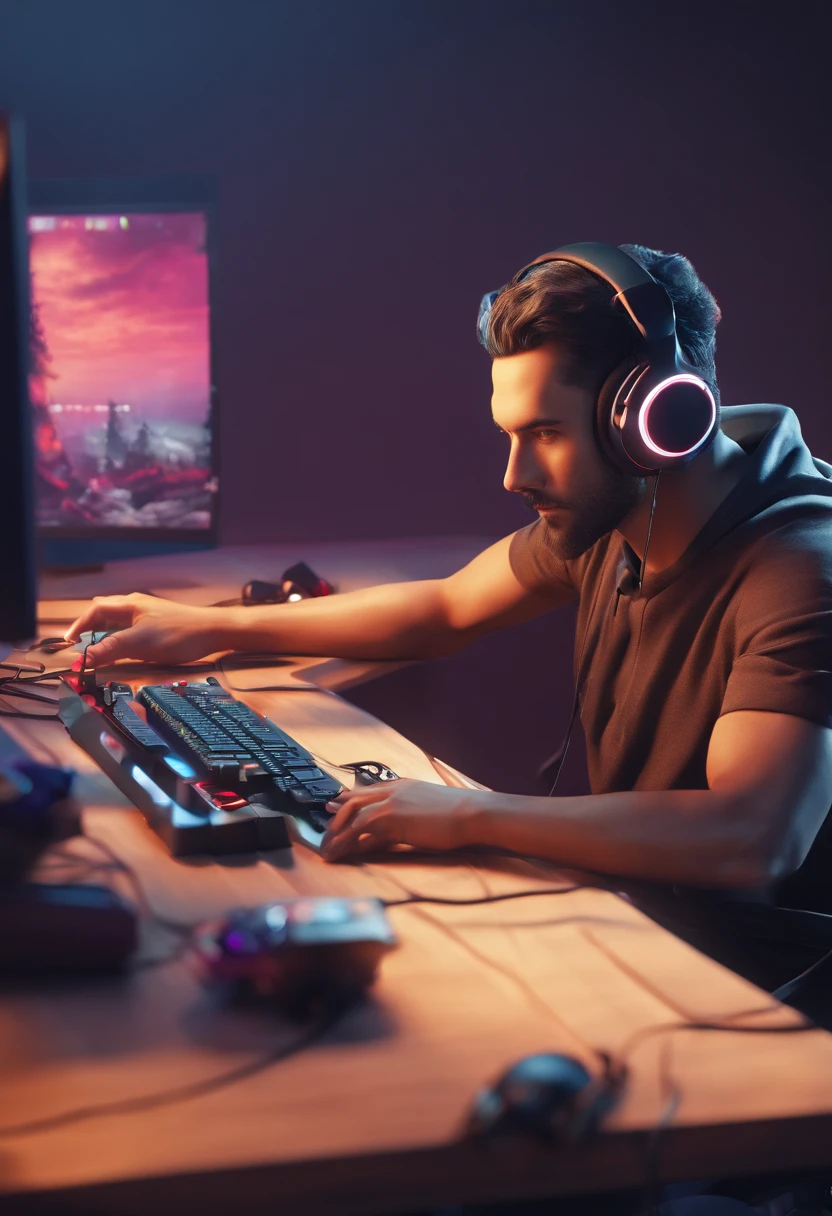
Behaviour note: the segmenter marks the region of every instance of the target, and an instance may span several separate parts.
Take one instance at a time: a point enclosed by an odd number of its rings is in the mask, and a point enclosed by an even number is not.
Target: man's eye
[[[539,428],[534,432],[538,438],[545,440],[551,439],[557,436],[558,432],[556,428]]]

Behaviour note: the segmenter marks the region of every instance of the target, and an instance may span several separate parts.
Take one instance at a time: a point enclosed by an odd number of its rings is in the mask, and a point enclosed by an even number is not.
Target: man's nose
[[[504,488],[510,492],[522,493],[527,490],[542,487],[546,476],[522,445],[514,443],[510,452],[503,481]]]

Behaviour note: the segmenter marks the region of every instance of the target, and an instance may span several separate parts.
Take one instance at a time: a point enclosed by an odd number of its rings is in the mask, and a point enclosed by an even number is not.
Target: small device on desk
[[[381,902],[372,898],[300,898],[232,912],[226,919],[203,926],[195,943],[212,979],[243,986],[244,991],[270,1000],[289,1014],[302,1015],[321,1005],[333,1010],[351,1003],[373,983],[381,958],[398,944]]]
[[[24,876],[43,850],[53,843],[80,833],[80,808],[71,795],[74,774],[71,770],[40,764],[30,759],[5,732],[0,729],[0,885],[18,881]]]
[[[627,1075],[626,1067],[603,1054],[600,1059],[601,1070],[594,1078],[580,1061],[570,1056],[556,1053],[541,1053],[518,1060],[490,1085],[481,1090],[469,1115],[466,1132],[477,1139],[506,1135],[531,1135],[549,1144],[581,1140],[593,1133],[603,1118],[620,1098],[626,1085]]]
[[[136,947],[136,916],[116,894],[101,886],[27,882],[28,874],[46,847],[81,833],[80,805],[72,798],[73,771],[35,762],[0,729],[0,973],[46,974],[55,972],[96,971],[122,966]]]
[[[281,577],[281,581],[277,584],[262,580],[252,580],[243,587],[241,601],[243,605],[254,605],[293,602],[308,598],[314,598],[333,594],[335,589],[327,580],[318,575],[304,562],[299,562],[286,570]]]
[[[137,944],[137,918],[135,912],[107,887],[88,884],[22,883],[0,890],[0,970],[4,973],[35,975],[105,971],[122,968],[135,951]]]
[[[239,599],[222,600],[215,603],[213,607],[237,606],[257,606],[290,603],[306,599],[332,595],[336,588],[327,580],[320,576],[304,562],[299,562],[283,571],[279,582],[258,579],[254,579],[244,584]]]
[[[355,760],[350,764],[339,764],[338,767],[348,769],[351,773],[355,773],[355,785],[378,785],[384,781],[398,781],[400,776],[385,764],[381,764],[376,760]]]

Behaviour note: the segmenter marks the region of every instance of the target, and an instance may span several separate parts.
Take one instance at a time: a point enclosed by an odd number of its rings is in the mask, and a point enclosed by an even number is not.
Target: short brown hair
[[[540,264],[520,279],[521,270],[497,295],[488,313],[481,318],[480,340],[492,357],[503,357],[552,343],[566,353],[565,380],[596,391],[619,362],[638,353],[643,341],[624,312],[613,306],[613,288],[599,276],[570,262],[556,261]],[[715,355],[715,331],[721,315],[716,301],[687,258],[636,245],[619,246],[634,258],[666,289],[674,304],[678,339],[686,360],[696,368],[716,394]]]

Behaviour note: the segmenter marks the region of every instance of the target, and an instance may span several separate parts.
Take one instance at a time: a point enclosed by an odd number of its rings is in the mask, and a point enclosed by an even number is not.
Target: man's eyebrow
[[[561,420],[548,418],[537,418],[519,427],[513,429],[513,433],[522,433],[541,428],[549,428],[561,426],[562,424]],[[501,427],[495,420],[494,424],[500,432],[505,432],[505,428]]]

